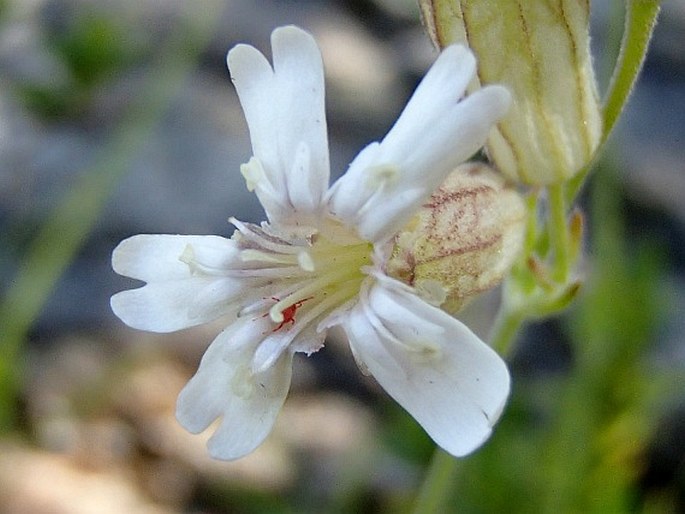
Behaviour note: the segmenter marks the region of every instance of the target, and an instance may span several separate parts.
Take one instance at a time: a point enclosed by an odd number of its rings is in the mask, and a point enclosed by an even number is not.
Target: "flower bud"
[[[505,187],[504,179],[483,163],[467,163],[456,168],[405,228],[396,236],[394,250],[386,268],[388,274],[416,288],[425,299],[453,314],[460,309],[469,298],[498,284],[515,260],[522,245],[526,213],[522,198],[514,189]]]
[[[432,39],[437,46],[443,47],[453,43],[463,43],[469,46],[478,58],[478,74],[469,89],[477,89],[482,84],[498,83],[509,87],[513,97],[513,104],[508,114],[491,133],[486,146],[492,161],[510,179],[529,184],[544,185],[567,180],[589,163],[601,138],[601,116],[589,45],[589,0],[527,0],[495,2],[491,0],[420,0],[423,18]]]

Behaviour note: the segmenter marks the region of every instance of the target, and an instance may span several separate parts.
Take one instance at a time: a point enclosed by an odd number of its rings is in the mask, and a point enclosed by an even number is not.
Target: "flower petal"
[[[290,385],[292,366],[292,352],[285,352],[273,366],[264,372],[256,374],[251,372],[251,362],[256,345],[270,325],[266,319],[259,318],[255,320],[241,320],[221,333],[210,346],[202,359],[197,373],[183,389],[178,398],[176,416],[181,425],[193,433],[203,432],[215,419],[222,417],[221,423],[208,442],[209,453],[215,458],[227,460],[237,459],[253,451],[268,436],[285,399]]]
[[[380,243],[395,234],[408,220],[425,199],[442,183],[449,172],[468,158],[483,145],[493,125],[505,114],[510,102],[510,95],[504,87],[488,86],[460,101],[465,89],[475,70],[475,59],[468,50],[460,46],[450,46],[442,52],[417,89],[394,126],[380,143],[370,145],[354,160],[349,169],[332,187],[329,197],[329,207],[332,213],[350,225],[355,226],[362,237]],[[411,198],[398,210],[394,198],[408,194]]]
[[[238,252],[232,240],[214,236],[145,235],[137,235],[122,241],[113,251],[112,262],[114,270],[123,275],[148,282],[146,286],[114,294],[110,301],[113,312],[128,325],[135,328],[157,332],[171,332],[210,321],[230,312],[233,299],[245,289],[246,285],[238,279],[222,276],[238,262]]]
[[[460,322],[400,287],[395,287],[388,281],[376,284],[364,292],[359,304],[352,310],[343,326],[349,338],[353,351],[383,388],[417,420],[438,445],[455,456],[463,456],[473,451],[489,437],[492,427],[499,417],[508,396],[510,381],[506,366],[499,356]]]
[[[329,156],[325,112],[323,67],[320,52],[312,36],[295,26],[277,28],[272,34],[273,70],[263,55],[252,46],[237,45],[228,54],[228,65],[248,123],[254,155],[261,166],[257,173],[248,171],[250,180],[272,223],[278,223],[318,216],[329,181]]]
[[[453,45],[444,49],[419,84],[392,129],[393,136],[401,141],[416,135],[416,125],[426,126],[426,120],[439,118],[447,109],[463,96],[469,83],[476,71],[476,58],[464,45]]]
[[[232,300],[244,289],[239,281],[226,278],[221,279],[204,277],[195,277],[187,279],[177,279],[164,282],[152,282],[141,288],[119,292],[111,297],[110,304],[115,315],[132,328],[162,333],[171,332],[202,324],[232,312]],[[201,307],[196,306],[199,300]],[[211,299],[211,303],[206,300]]]
[[[189,265],[182,258],[188,247],[191,246],[196,260],[216,269],[227,269],[231,263],[237,261],[239,251],[232,240],[217,236],[202,236],[151,234],[139,234],[123,240],[113,251],[112,264],[114,271],[121,275],[147,282],[186,278],[190,276]]]
[[[300,352],[310,354],[316,352],[323,346],[326,333],[325,331],[318,332],[315,323],[305,324],[296,322],[291,326],[278,329],[271,329],[256,349],[254,355],[252,363],[252,370],[256,372],[260,372],[272,366],[289,348],[292,353]]]

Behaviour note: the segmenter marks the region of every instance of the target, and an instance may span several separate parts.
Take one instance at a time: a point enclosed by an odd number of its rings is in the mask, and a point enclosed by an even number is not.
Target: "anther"
[[[297,257],[299,266],[305,271],[311,272],[315,271],[315,265],[313,260],[311,256],[308,251],[301,251]]]

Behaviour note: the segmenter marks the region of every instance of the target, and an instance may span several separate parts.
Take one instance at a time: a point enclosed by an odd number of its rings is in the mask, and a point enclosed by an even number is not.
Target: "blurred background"
[[[127,329],[109,310],[109,296],[134,284],[111,271],[109,255],[119,241],[136,233],[232,234],[227,217],[259,222],[263,213],[237,170],[251,155],[246,125],[225,66],[226,49],[246,41],[268,54],[270,32],[279,25],[294,23],[313,33],[322,49],[326,69],[328,118],[333,176],[340,175],[360,148],[387,132],[419,79],[437,55],[422,29],[414,0],[0,0],[0,485],[0,514],[143,513],[408,513],[434,447],[425,434],[373,381],[361,376],[344,344],[331,343],[310,358],[297,358],[292,390],[272,435],[254,454],[231,464],[208,459],[204,445],[207,437],[185,434],[173,417],[174,400],[221,325],[208,326],[160,336]],[[626,112],[581,200],[588,224],[587,284],[576,304],[562,317],[530,325],[521,335],[510,360],[515,383],[511,401],[489,444],[460,463],[448,512],[685,512],[685,209],[685,2],[665,1],[644,72]],[[622,1],[593,4],[593,40],[598,78],[605,88],[621,32]],[[495,293],[472,305],[463,316],[482,335],[487,334]]]

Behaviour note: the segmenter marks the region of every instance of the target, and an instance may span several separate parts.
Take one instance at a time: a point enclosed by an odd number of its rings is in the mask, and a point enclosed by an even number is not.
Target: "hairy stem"
[[[627,0],[624,27],[619,53],[609,85],[603,101],[602,112],[603,123],[602,138],[600,145],[595,153],[596,157],[601,154],[602,147],[610,135],[626,104],[637,80],[645,59],[660,9],[660,0]],[[567,193],[567,199],[571,202],[575,199],[590,171],[594,166],[593,160],[570,181]]]

